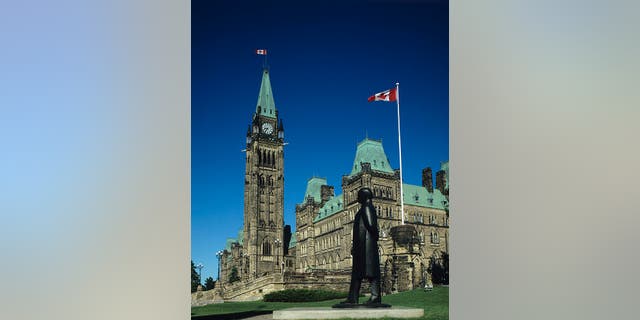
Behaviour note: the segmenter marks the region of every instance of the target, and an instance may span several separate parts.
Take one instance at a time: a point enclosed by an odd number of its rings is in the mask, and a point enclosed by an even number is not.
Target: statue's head
[[[369,188],[365,187],[365,188],[360,189],[358,193],[358,202],[362,204],[368,203],[367,202],[367,201],[372,199],[372,192]]]

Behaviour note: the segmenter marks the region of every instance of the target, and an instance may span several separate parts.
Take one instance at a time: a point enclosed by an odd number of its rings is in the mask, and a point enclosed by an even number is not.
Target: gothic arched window
[[[265,240],[263,243],[262,250],[263,255],[270,256],[271,254],[271,246],[268,240]]]
[[[438,235],[437,232],[433,231],[431,231],[431,243],[435,244],[439,243]]]

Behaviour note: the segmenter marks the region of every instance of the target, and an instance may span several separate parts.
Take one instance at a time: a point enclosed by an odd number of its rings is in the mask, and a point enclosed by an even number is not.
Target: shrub
[[[437,260],[432,258],[429,265],[428,272],[430,272],[432,277],[432,281],[434,285],[443,285],[441,284],[448,285],[449,283],[449,255],[445,252],[441,252],[442,258]]]
[[[303,302],[322,301],[336,299],[346,298],[348,294],[347,292],[342,292],[326,290],[295,289],[288,289],[280,291],[274,292],[264,295],[264,302]]]
[[[205,281],[204,290],[211,290],[215,288],[216,281],[211,277],[208,277]]]
[[[233,267],[231,270],[229,278],[229,283],[233,283],[240,280],[240,278],[238,274],[238,271],[236,267]]]

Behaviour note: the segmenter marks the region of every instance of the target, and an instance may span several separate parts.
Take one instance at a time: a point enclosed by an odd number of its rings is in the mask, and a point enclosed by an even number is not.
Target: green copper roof
[[[316,222],[324,219],[344,209],[343,196],[342,194],[328,200],[320,210],[319,209],[318,215],[313,222]]]
[[[381,141],[374,140],[366,138],[358,144],[356,154],[350,176],[361,172],[361,162],[367,162],[371,164],[371,169],[374,170],[389,173],[393,173],[394,171],[391,167],[382,145]]]
[[[314,201],[319,202],[321,202],[321,186],[327,184],[327,180],[325,178],[313,177],[312,178],[308,180],[307,186],[304,198],[303,203],[306,202],[307,197],[309,196],[313,197]]]
[[[273,97],[271,85],[268,71],[266,68],[263,72],[262,80],[260,88],[259,95],[256,107],[256,114],[261,115],[272,118],[276,118],[276,109]],[[258,107],[260,107],[260,112],[258,112]]]
[[[427,189],[421,186],[414,185],[408,184],[403,183],[404,204],[424,207],[440,209],[444,210],[446,201],[446,197],[438,190],[434,189],[432,193],[429,193]]]
[[[295,247],[297,243],[297,239],[295,233],[293,233],[291,239],[290,238],[289,248],[291,248]]]

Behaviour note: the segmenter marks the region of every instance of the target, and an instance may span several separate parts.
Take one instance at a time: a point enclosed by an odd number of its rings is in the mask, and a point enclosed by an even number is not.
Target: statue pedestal
[[[418,318],[424,316],[424,310],[420,308],[414,308],[395,306],[388,308],[342,308],[320,307],[292,308],[273,311],[273,319],[286,319],[290,320],[299,319],[357,319],[394,318]]]

